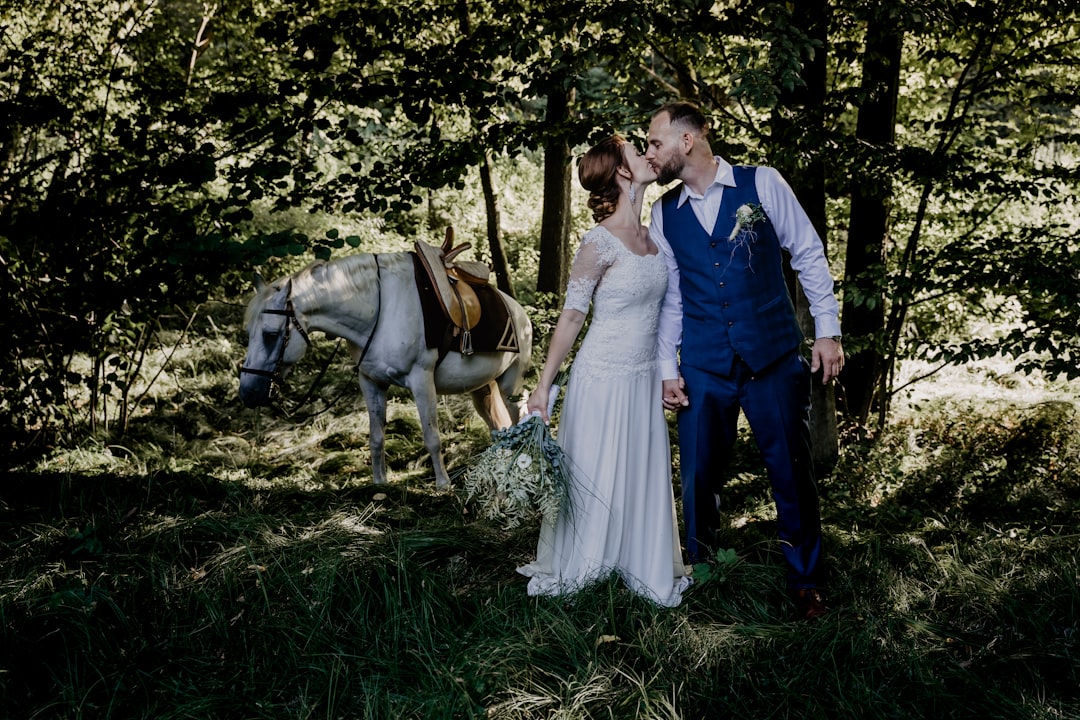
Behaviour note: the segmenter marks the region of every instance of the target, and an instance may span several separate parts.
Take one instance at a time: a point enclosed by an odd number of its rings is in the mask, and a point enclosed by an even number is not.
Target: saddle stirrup
[[[474,353],[466,306],[457,287],[458,281],[453,277],[449,278],[451,290],[456,298],[461,309],[461,329],[462,333],[461,337],[460,350],[461,354],[467,356]]]

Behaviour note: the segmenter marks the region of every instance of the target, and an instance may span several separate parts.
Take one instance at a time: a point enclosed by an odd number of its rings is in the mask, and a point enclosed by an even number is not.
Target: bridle
[[[268,398],[271,402],[279,395],[284,382],[282,371],[283,359],[290,340],[290,328],[294,326],[301,337],[310,348],[311,342],[308,331],[300,323],[295,311],[291,296],[293,281],[289,280],[285,309],[263,309],[260,314],[280,315],[286,318],[283,337],[272,370],[265,370],[240,366],[240,373],[246,373],[269,378],[271,382]],[[378,254],[372,254],[376,272],[376,296],[377,302],[375,316],[372,328],[356,362],[355,367],[359,367],[368,353],[378,327],[382,309],[381,270]],[[290,416],[311,398],[317,386],[329,367],[332,356],[314,381],[304,397],[291,412],[282,408]],[[343,391],[321,412],[325,412],[344,395]]]
[[[284,377],[282,371],[284,356],[290,341],[291,334],[290,330],[294,327],[299,335],[307,345],[311,345],[309,334],[299,321],[294,308],[291,296],[292,285],[290,280],[285,308],[281,309],[270,308],[261,310],[259,314],[264,314],[284,316],[286,320],[283,331],[283,338],[279,346],[272,370],[265,370],[258,368],[240,367],[240,373],[246,373],[270,379],[271,383],[269,394],[269,399],[273,400],[280,391],[280,387],[284,382]]]

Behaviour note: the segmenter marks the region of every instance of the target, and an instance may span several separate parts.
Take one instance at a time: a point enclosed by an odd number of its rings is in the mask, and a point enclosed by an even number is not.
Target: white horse
[[[414,396],[426,448],[431,456],[438,488],[449,485],[437,425],[437,394],[470,393],[476,410],[491,429],[507,428],[518,420],[518,406],[508,398],[519,393],[531,360],[532,326],[522,306],[501,292],[512,319],[518,352],[477,352],[468,356],[452,350],[438,363],[438,348],[428,348],[411,253],[398,253],[349,255],[329,262],[319,262],[270,285],[256,277],[256,292],[247,309],[245,324],[250,339],[240,376],[240,396],[246,407],[269,405],[277,387],[306,352],[311,331],[345,339],[358,372],[360,386],[369,414],[373,482],[386,483],[384,444],[387,389],[392,385],[407,387]]]

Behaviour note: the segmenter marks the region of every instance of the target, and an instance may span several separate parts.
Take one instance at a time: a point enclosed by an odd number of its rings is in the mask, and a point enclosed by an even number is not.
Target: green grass
[[[713,578],[689,591],[681,608],[659,610],[609,580],[567,600],[528,598],[513,567],[531,558],[536,523],[510,531],[477,519],[458,491],[435,492],[408,399],[397,393],[392,404],[392,483],[371,486],[364,417],[354,396],[303,424],[239,407],[230,362],[211,363],[197,343],[169,387],[154,395],[126,438],[57,450],[36,465],[10,471],[0,491],[0,717],[32,718],[1080,718],[1080,419],[1075,391],[1050,388],[991,397],[958,383],[911,400],[920,410],[899,412],[876,445],[845,445],[838,468],[822,484],[831,613],[813,625],[793,621],[767,488],[749,436],[741,438],[723,508],[731,524],[722,539],[739,559],[711,568]],[[485,445],[487,434],[461,397],[442,401],[440,419],[452,470]],[[350,379],[345,368],[331,372],[327,397]]]

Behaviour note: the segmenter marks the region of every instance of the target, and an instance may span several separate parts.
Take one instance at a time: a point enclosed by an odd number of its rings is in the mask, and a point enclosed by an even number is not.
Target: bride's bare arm
[[[542,373],[536,389],[530,394],[528,402],[528,412],[539,411],[544,421],[548,422],[547,410],[550,388],[562,364],[573,345],[585,321],[586,314],[574,309],[564,309],[560,315],[553,333]]]

